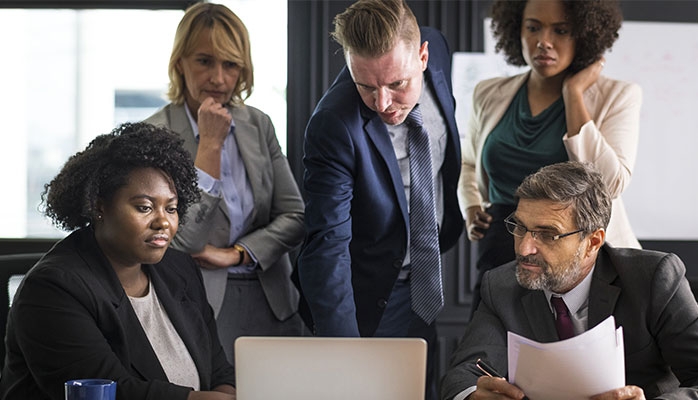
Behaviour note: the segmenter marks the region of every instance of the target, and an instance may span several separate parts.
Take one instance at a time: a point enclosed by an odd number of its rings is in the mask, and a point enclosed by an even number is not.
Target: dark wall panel
[[[306,125],[315,106],[338,72],[344,64],[343,57],[336,42],[330,39],[330,33],[333,29],[332,20],[334,16],[344,10],[352,2],[348,1],[320,1],[294,0],[288,2],[288,52],[287,69],[288,73],[287,96],[287,153],[290,165],[298,184],[302,188],[302,172],[303,138]]]
[[[687,22],[694,23],[698,22],[698,1],[692,0],[625,0],[620,2],[623,11],[624,19],[636,21],[673,22]]]

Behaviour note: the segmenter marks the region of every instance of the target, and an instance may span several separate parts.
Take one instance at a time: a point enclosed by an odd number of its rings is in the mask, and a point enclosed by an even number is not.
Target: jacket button
[[[393,263],[393,267],[397,269],[401,269],[402,268],[403,260],[401,259],[396,259]]]
[[[379,299],[377,304],[379,308],[385,308],[386,304],[387,306],[387,301],[384,299]]]

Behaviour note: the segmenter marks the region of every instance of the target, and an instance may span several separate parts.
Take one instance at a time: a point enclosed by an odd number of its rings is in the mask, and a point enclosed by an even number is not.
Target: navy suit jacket
[[[162,399],[185,400],[192,389],[170,383],[110,263],[99,249],[92,229],[84,228],[73,233],[58,243],[28,273],[18,289],[8,317],[6,344],[7,354],[0,382],[0,399],[60,400],[64,398],[63,385],[66,380],[84,378],[106,378],[117,382],[116,400],[158,400]],[[234,385],[235,371],[227,361],[219,341],[213,312],[207,301],[199,268],[190,256],[173,249],[168,249],[160,263],[143,266],[171,322],[187,348],[198,370],[201,390],[209,390],[223,384]]]
[[[304,174],[306,240],[298,259],[298,271],[302,293],[310,309],[316,335],[327,336],[371,336],[375,331],[406,255],[408,237],[409,217],[403,183],[394,150],[385,125],[377,114],[363,104],[346,66],[318,104],[307,126],[305,140]],[[441,170],[444,194],[444,216],[440,232],[441,252],[445,251],[455,244],[463,229],[463,219],[457,203],[456,190],[461,164],[459,138],[454,115],[455,105],[451,83],[451,55],[442,33],[430,28],[422,28],[422,41],[428,41],[429,55],[425,78],[432,86],[448,131],[445,159]]]
[[[612,314],[617,326],[623,326],[626,384],[641,386],[647,399],[698,399],[698,305],[685,277],[685,266],[676,255],[653,251],[611,247],[605,244],[599,253],[593,273],[588,302],[588,327],[592,328]],[[479,358],[487,359],[496,370],[505,373],[508,369],[507,331],[513,332],[540,342],[553,342],[558,340],[553,315],[543,291],[525,289],[518,284],[515,275],[516,262],[511,262],[487,272],[482,280],[482,301],[467,327],[459,346],[452,356],[451,365],[442,382],[441,399],[448,400],[467,388],[475,385],[479,375],[473,363]]]

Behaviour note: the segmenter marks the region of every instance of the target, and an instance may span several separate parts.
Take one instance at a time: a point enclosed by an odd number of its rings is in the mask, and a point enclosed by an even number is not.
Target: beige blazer
[[[254,215],[250,231],[237,240],[257,258],[259,279],[271,309],[279,320],[285,320],[298,310],[299,293],[290,279],[292,267],[288,252],[301,243],[304,235],[303,219],[304,215],[304,204],[288,163],[279,146],[272,123],[268,116],[256,108],[248,106],[227,107],[235,122],[235,137],[254,196]],[[200,252],[207,243],[218,247],[228,247],[230,224],[227,208],[222,198],[203,193],[201,201],[188,210],[186,223],[181,225],[173,241],[173,247],[189,253]],[[168,104],[145,121],[153,124],[167,127],[180,135],[184,140],[184,146],[195,158],[197,150],[197,145],[192,128],[183,105]],[[227,269],[210,270],[202,269],[208,299],[217,317],[224,298],[227,279]]]
[[[613,200],[611,220],[608,227],[607,242],[616,247],[640,247],[631,227],[620,195],[630,182],[636,158],[638,144],[640,111],[642,99],[641,88],[636,84],[619,81],[600,76],[595,84],[585,91],[584,100],[592,120],[585,124],[577,135],[570,137],[566,134],[562,139],[570,160],[594,163],[602,175]],[[530,71],[516,76],[494,78],[478,83],[473,93],[473,108],[462,144],[462,165],[458,191],[460,205],[464,216],[466,208],[488,202],[488,178],[482,166],[482,149],[488,135],[500,121],[516,93],[528,78]]]

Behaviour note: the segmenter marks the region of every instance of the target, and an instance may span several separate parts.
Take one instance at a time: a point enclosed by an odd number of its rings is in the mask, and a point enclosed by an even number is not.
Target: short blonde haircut
[[[178,26],[176,32],[168,69],[170,81],[167,96],[173,104],[183,104],[185,100],[186,86],[183,76],[177,69],[177,64],[180,59],[189,56],[197,49],[193,48],[201,35],[209,31],[216,57],[236,63],[241,69],[240,75],[231,99],[228,104],[241,104],[252,94],[253,84],[253,69],[248,31],[239,17],[228,8],[220,4],[204,3],[197,3],[188,8]]]
[[[392,50],[399,40],[419,46],[421,37],[418,24],[416,18],[404,0],[359,0],[334,18],[335,29],[331,36],[342,46],[345,53],[351,53],[366,57],[377,57],[385,54]]]

